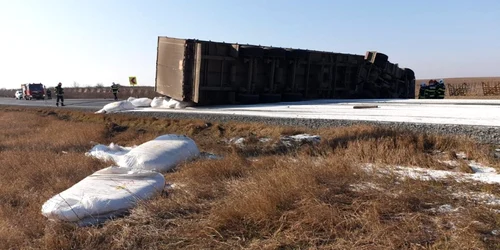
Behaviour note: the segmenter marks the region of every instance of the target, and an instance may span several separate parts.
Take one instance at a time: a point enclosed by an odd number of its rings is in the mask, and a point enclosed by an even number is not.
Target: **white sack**
[[[174,99],[170,99],[164,101],[162,106],[159,108],[174,109],[182,109],[189,106],[191,106],[193,105],[189,102],[179,101]]]
[[[86,155],[100,159],[105,161],[110,160],[120,167],[161,171],[166,171],[170,170],[178,164],[184,161],[193,159],[199,156],[200,152],[195,142],[190,138],[182,135],[166,134],[144,143],[138,146],[130,147],[122,147],[115,144],[110,144],[110,146],[100,145],[94,146]]]
[[[187,161],[199,156],[200,152],[195,142],[189,137],[181,135],[168,134],[155,138],[155,139],[142,144],[134,148],[125,154],[117,157],[116,163],[119,167],[161,171],[161,172],[170,170],[178,164],[184,161]]]
[[[193,106],[193,103],[189,102],[180,101],[176,104],[175,108],[178,109],[184,109],[184,108]]]
[[[171,108],[171,109],[176,107],[176,106],[179,102],[179,101],[172,99],[168,100],[170,101],[164,102],[164,105],[162,105],[166,108]]]
[[[136,99],[138,99],[134,97],[130,97],[126,100],[130,102],[131,102]]]
[[[136,98],[130,101],[134,106],[139,107],[150,107],[152,102],[152,99],[148,98]]]
[[[135,107],[131,102],[127,101],[120,101],[116,102],[113,102],[106,105],[100,110],[94,113],[111,113],[118,112],[122,111],[135,109]]]
[[[147,199],[162,191],[165,185],[165,180],[162,174],[151,171],[123,168],[110,167],[97,171],[66,190],[54,196],[43,204],[42,209],[42,214],[49,219],[57,221],[77,222],[81,225],[90,224],[117,216],[121,215],[128,210],[136,205],[137,201]]]
[[[154,97],[150,105],[153,108],[161,108],[161,105],[162,107],[165,100],[166,100],[165,97]]]

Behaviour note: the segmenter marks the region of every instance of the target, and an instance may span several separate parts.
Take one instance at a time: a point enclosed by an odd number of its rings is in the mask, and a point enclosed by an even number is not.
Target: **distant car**
[[[22,99],[23,98],[23,94],[21,90],[17,90],[15,93],[15,98],[18,99]]]

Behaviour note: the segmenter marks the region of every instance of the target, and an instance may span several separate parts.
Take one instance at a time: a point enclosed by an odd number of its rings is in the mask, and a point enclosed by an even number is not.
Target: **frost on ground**
[[[471,192],[455,192],[452,194],[454,198],[469,200],[474,202],[478,202],[486,205],[493,206],[500,206],[500,198],[492,194],[483,192],[475,192],[469,191]]]
[[[500,184],[500,176],[494,168],[487,167],[474,161],[470,161],[468,166],[472,169],[473,173],[468,173],[456,172],[445,170],[437,170],[418,167],[390,166],[387,168],[377,168],[378,172],[384,174],[389,174],[393,173],[396,174],[402,178],[406,178],[417,179],[426,181],[435,180],[442,180],[451,178],[458,182],[475,181],[491,184]],[[374,171],[374,164],[367,164],[363,167],[369,171]],[[453,165],[457,165],[456,164],[452,161]]]
[[[445,213],[449,213],[456,212],[460,210],[460,208],[455,208],[451,205],[449,204],[446,204],[442,205],[437,208],[433,208],[429,209],[430,212]]]
[[[468,173],[446,170],[439,170],[417,167],[395,166],[381,166],[373,164],[364,164],[362,167],[363,170],[371,174],[382,175],[393,175],[400,180],[409,179],[425,181],[437,181],[450,180],[458,183],[474,185],[478,183],[481,184],[500,185],[500,175],[496,169],[489,167],[472,160],[467,160],[467,164],[473,172]],[[500,206],[500,197],[490,193],[467,190],[467,188],[450,186],[449,189],[453,197],[492,206]],[[442,213],[456,212],[461,208],[454,208],[450,205],[443,205],[439,207],[431,209],[431,211]],[[380,191],[382,188],[370,183],[364,185],[352,186],[352,190],[357,191],[371,189]],[[458,161],[439,161],[451,166],[459,166]],[[459,153],[461,159],[467,159],[464,153]]]
[[[294,147],[299,146],[305,144],[316,144],[321,141],[321,137],[317,135],[302,134],[293,135],[281,136],[278,141],[275,145],[282,145],[286,147]],[[241,137],[233,138],[224,140],[224,142],[235,145],[241,148],[243,148],[248,139]],[[267,143],[272,141],[272,138],[263,137],[256,140],[260,143]]]
[[[306,143],[310,143],[315,144],[319,143],[321,140],[320,136],[315,135],[303,134],[296,134],[298,135],[285,136],[281,136],[280,138],[281,144],[282,142],[285,146],[289,146],[289,147]]]
[[[222,157],[215,154],[214,154],[207,152],[200,152],[200,158],[211,159],[215,160],[219,159],[223,158]]]

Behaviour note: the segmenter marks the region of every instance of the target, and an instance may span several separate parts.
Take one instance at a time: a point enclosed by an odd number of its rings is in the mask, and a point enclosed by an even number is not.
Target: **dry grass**
[[[434,181],[402,180],[392,175],[371,175],[358,166],[365,163],[412,165],[436,169],[452,169],[438,160],[457,159],[456,152],[466,152],[469,157],[500,169],[500,163],[491,156],[491,146],[478,144],[463,138],[450,138],[365,126],[312,130],[305,128],[275,127],[258,124],[225,123],[221,124],[196,121],[97,115],[75,111],[47,109],[0,108],[0,117],[0,243],[0,249],[179,249],[233,249],[238,248],[261,249],[295,249],[299,248],[346,249],[499,249],[500,237],[490,233],[500,227],[500,216],[489,206],[452,195],[459,191],[498,193],[500,189],[497,185],[456,183],[452,180]],[[190,135],[198,144],[201,150],[224,156],[219,160],[202,159],[181,165],[175,172],[165,174],[167,181],[176,185],[166,196],[157,197],[135,208],[130,216],[110,222],[101,227],[78,228],[69,224],[48,222],[40,213],[41,206],[47,199],[69,187],[94,171],[108,165],[83,156],[84,152],[92,147],[91,141],[102,143],[116,142],[122,145],[138,144],[165,133],[180,133]],[[323,141],[316,145],[306,144],[291,148],[274,145],[280,135],[292,135],[305,132],[320,135]],[[234,137],[247,137],[247,145],[242,148],[222,141]],[[454,212],[444,213],[435,210],[446,203],[460,209]],[[467,167],[459,166],[452,170],[467,172]],[[270,142],[258,142],[261,137],[272,138]]]

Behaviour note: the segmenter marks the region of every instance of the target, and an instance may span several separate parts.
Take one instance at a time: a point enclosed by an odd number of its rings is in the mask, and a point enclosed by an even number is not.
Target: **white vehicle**
[[[23,94],[22,90],[17,90],[15,93],[15,98],[18,99],[22,99],[23,98]]]

